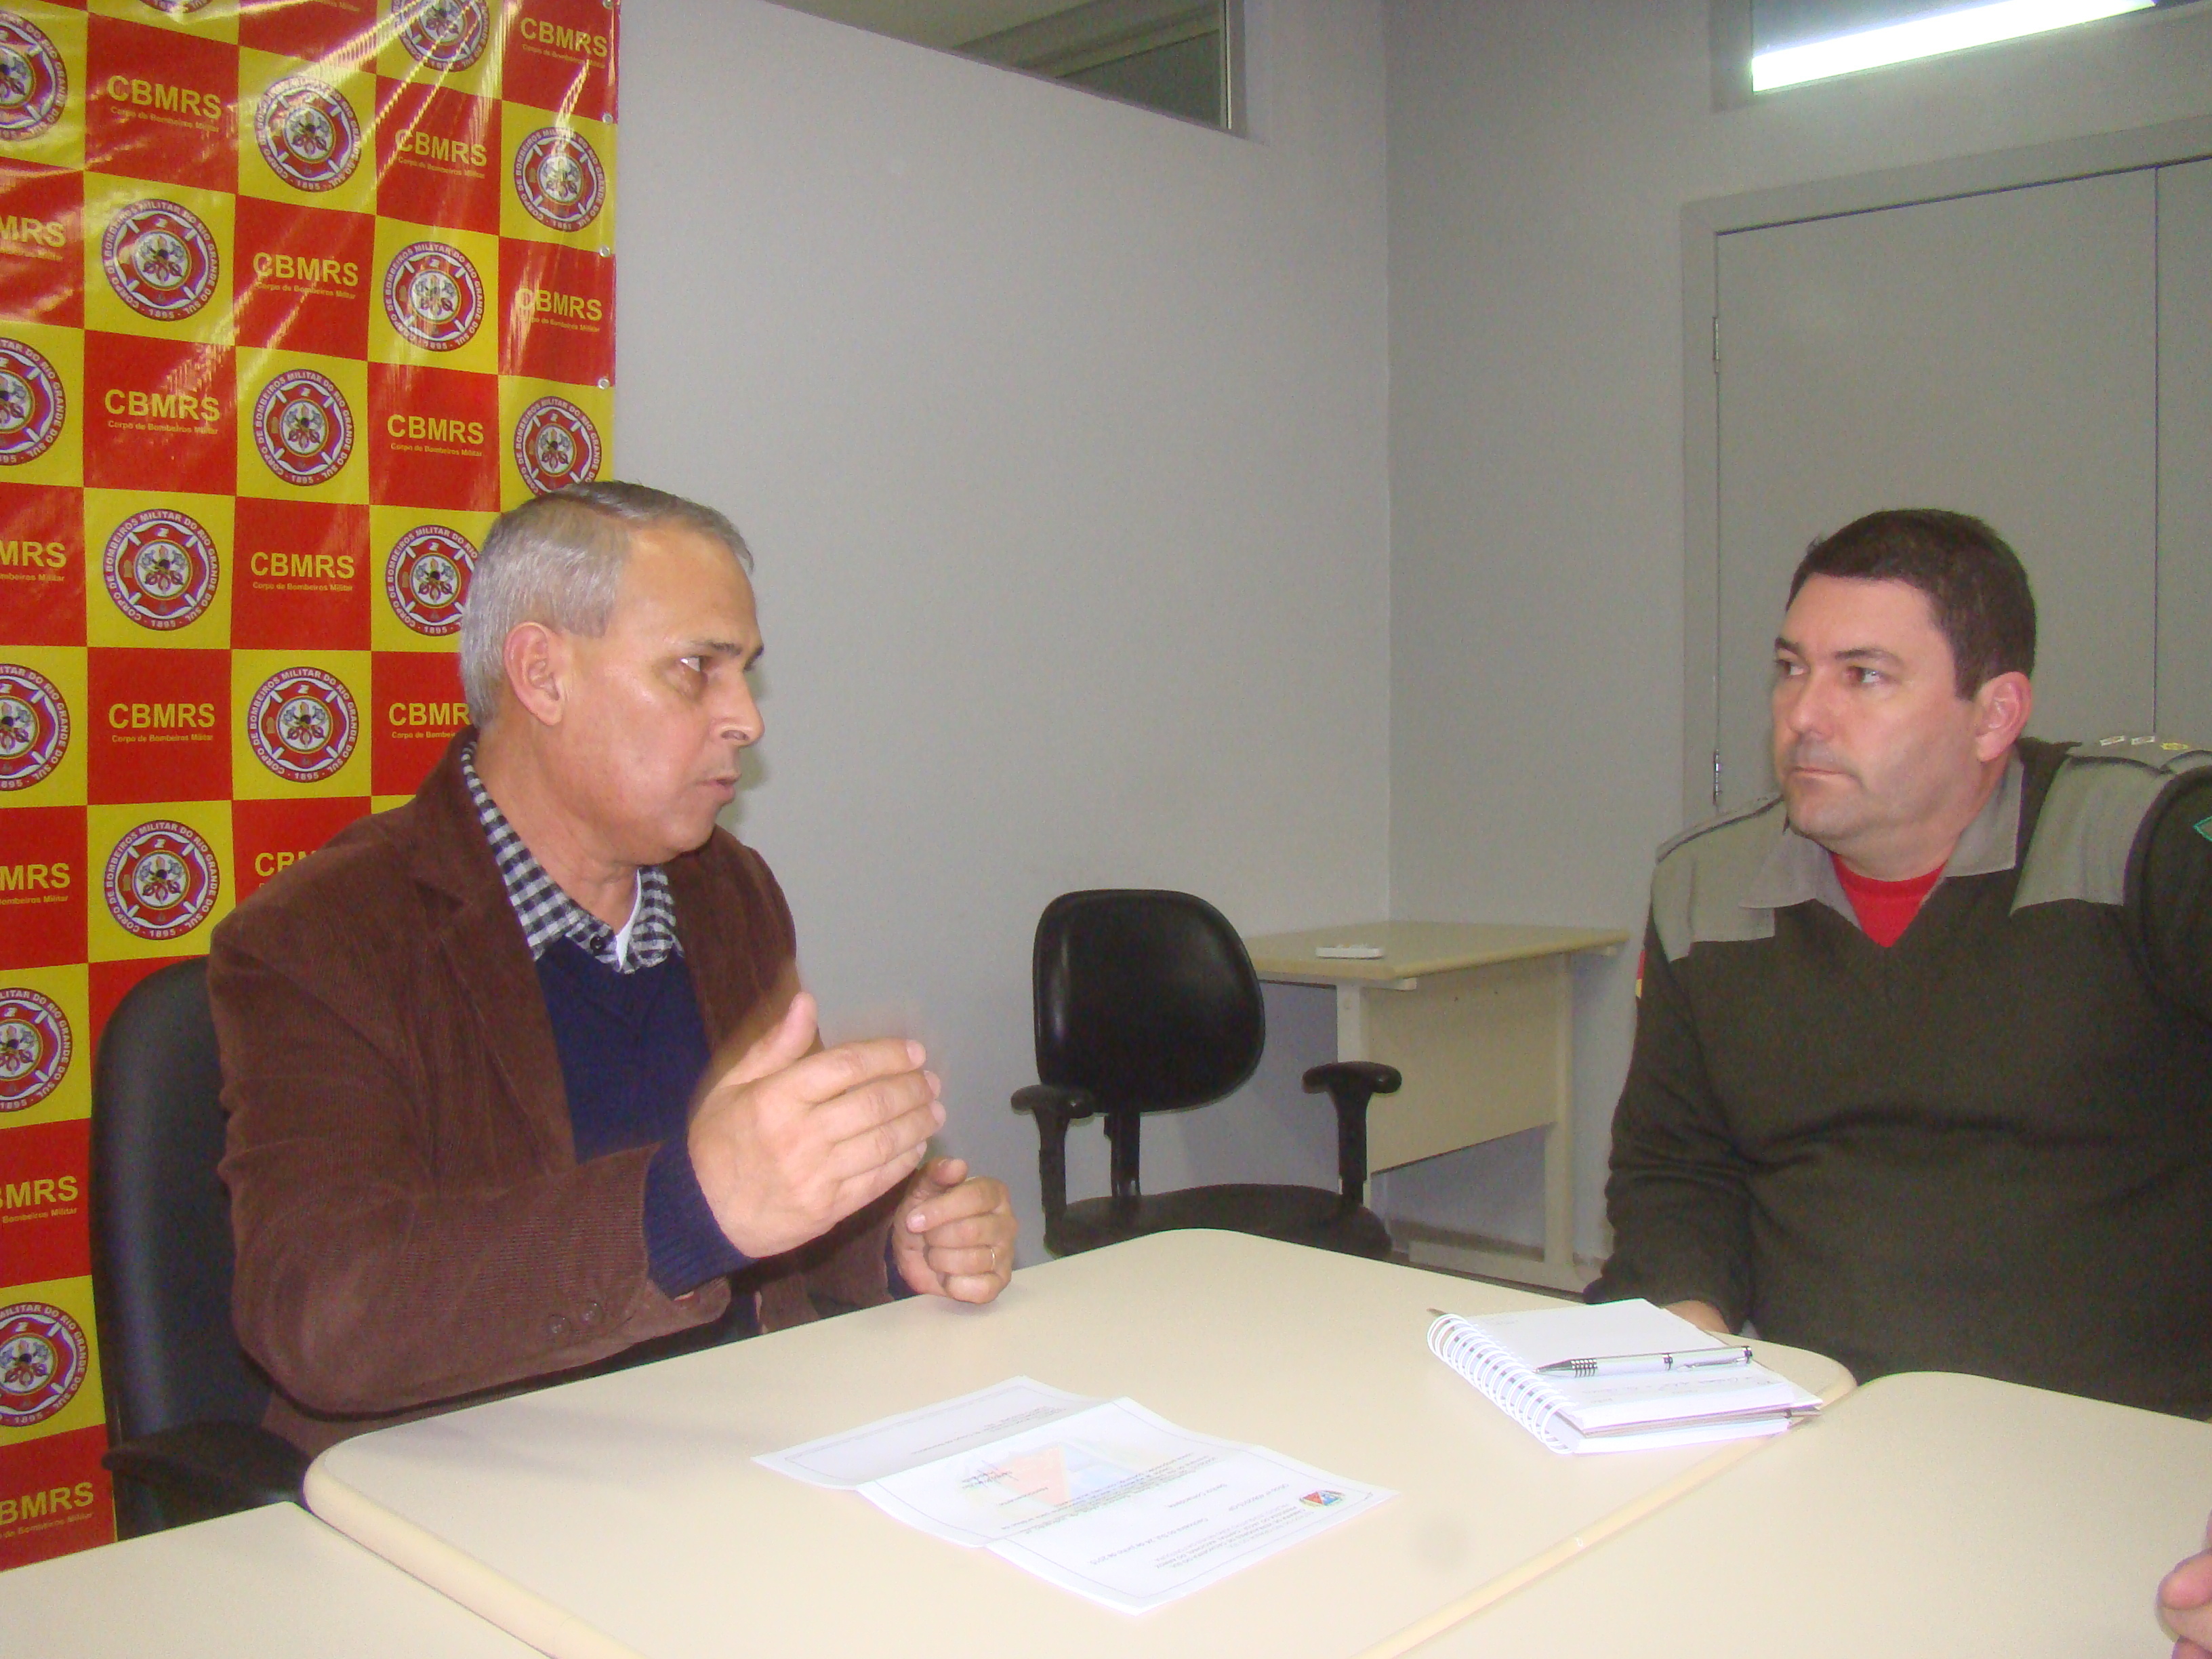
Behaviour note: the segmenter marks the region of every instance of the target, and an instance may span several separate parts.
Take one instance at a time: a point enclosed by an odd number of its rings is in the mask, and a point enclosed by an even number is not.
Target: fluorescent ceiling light
[[[1753,90],[1759,92],[2055,29],[2154,6],[2157,0],[1997,0],[1986,3],[1822,40],[1771,50],[1753,57],[1751,66]]]

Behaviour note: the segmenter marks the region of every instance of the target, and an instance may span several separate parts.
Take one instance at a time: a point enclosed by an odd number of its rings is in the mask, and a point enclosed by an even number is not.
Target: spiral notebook
[[[1776,1434],[1821,1406],[1819,1398],[1755,1362],[1705,1369],[1648,1370],[1621,1376],[1545,1373],[1540,1368],[1561,1362],[1622,1356],[1723,1354],[1741,1349],[1645,1301],[1632,1300],[1479,1317],[1441,1314],[1429,1328],[1429,1346],[1437,1355],[1546,1445],[1560,1453],[1601,1453],[1676,1446]]]

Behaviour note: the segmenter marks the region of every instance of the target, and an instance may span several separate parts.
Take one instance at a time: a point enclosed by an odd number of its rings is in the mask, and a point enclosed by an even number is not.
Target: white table
[[[523,1644],[343,1537],[294,1505],[282,1504],[0,1572],[0,1651],[26,1659],[112,1656],[116,1659],[257,1659],[304,1655],[330,1659],[533,1659]]]
[[[1642,1659],[1711,1659],[1747,1632],[1758,1653],[1802,1659],[1859,1659],[1875,1655],[2002,1655],[2011,1659],[2161,1659],[2172,1650],[2152,1612],[2156,1583],[2178,1559],[2200,1547],[2212,1495],[2212,1425],[1969,1376],[1911,1373],[1877,1380],[1720,1478],[1418,1650],[1420,1659],[1496,1659],[1577,1650],[1633,1652]]]
[[[1762,1442],[1619,1456],[1565,1458],[1546,1450],[1426,1351],[1427,1305],[1473,1313],[1540,1304],[1531,1294],[1233,1234],[1178,1231],[1024,1269],[996,1305],[975,1310],[927,1297],[383,1431],[331,1448],[311,1468],[307,1493],[316,1513],[425,1581],[562,1659],[717,1654],[957,1656],[1006,1653],[1218,1659],[1229,1653],[1334,1659],[1401,1652],[1429,1632],[1431,1613],[1493,1596],[1765,1446]],[[963,1550],[896,1523],[854,1494],[811,1488],[758,1468],[751,1457],[1024,1374],[1084,1395],[1129,1395],[1182,1427],[1259,1443],[1343,1476],[1398,1489],[1398,1499],[1175,1604],[1135,1618],[1087,1603],[981,1552]],[[1832,1361],[1778,1347],[1770,1361],[1815,1391],[1840,1395],[1850,1380]]]
[[[1618,931],[1535,926],[1394,921],[1365,923],[1254,938],[1244,942],[1262,980],[1333,987],[1336,996],[1336,1059],[1382,1061],[1400,1069],[1404,1085],[1396,1094],[1375,1097],[1369,1109],[1370,1168],[1376,1172],[1534,1128],[1545,1132],[1544,1244],[1537,1254],[1448,1230],[1393,1219],[1391,1231],[1415,1262],[1577,1292],[1590,1277],[1577,1267],[1572,1250],[1572,989],[1568,958],[1577,952],[1616,951],[1629,937]],[[1316,945],[1366,945],[1381,952],[1373,959],[1319,958]]]

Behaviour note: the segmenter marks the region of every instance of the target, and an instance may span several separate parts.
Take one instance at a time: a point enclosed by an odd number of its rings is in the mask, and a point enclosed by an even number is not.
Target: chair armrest
[[[1395,1067],[1371,1061],[1336,1061],[1312,1067],[1304,1073],[1303,1085],[1307,1092],[1328,1091],[1338,1115],[1340,1189],[1345,1206],[1354,1208],[1363,1203],[1367,1175],[1367,1112],[1372,1095],[1395,1093],[1402,1085],[1402,1074]]]
[[[280,1502],[302,1502],[302,1482],[310,1458],[290,1443],[259,1425],[219,1420],[204,1420],[162,1430],[112,1446],[100,1461],[111,1471],[148,1486],[193,1515],[219,1515]]]
[[[1048,1226],[1056,1224],[1066,1204],[1065,1139],[1069,1122],[1091,1116],[1097,1109],[1093,1097],[1086,1091],[1041,1084],[1025,1086],[1013,1093],[1013,1109],[1031,1113],[1036,1122],[1039,1137],[1039,1170],[1042,1202]]]
[[[1094,1099],[1088,1091],[1069,1087],[1039,1084],[1017,1090],[1012,1098],[1014,1110],[1031,1112],[1043,1121],[1048,1115],[1059,1116],[1064,1122],[1091,1116],[1097,1109]]]

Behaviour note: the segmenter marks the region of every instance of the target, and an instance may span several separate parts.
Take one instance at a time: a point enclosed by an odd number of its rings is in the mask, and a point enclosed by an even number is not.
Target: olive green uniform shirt
[[[1779,800],[1698,829],[1663,849],[1655,879],[1633,1060],[1616,1115],[1607,1200],[1616,1246],[1591,1298],[1705,1299],[1770,1338],[1832,1355],[1862,1379],[1904,1370],[1960,1370],[2196,1416],[2212,1413],[2212,753],[2151,738],[2063,747],[2027,740],[1905,934],[1886,950],[1861,932],[1825,850],[1789,829]]]

